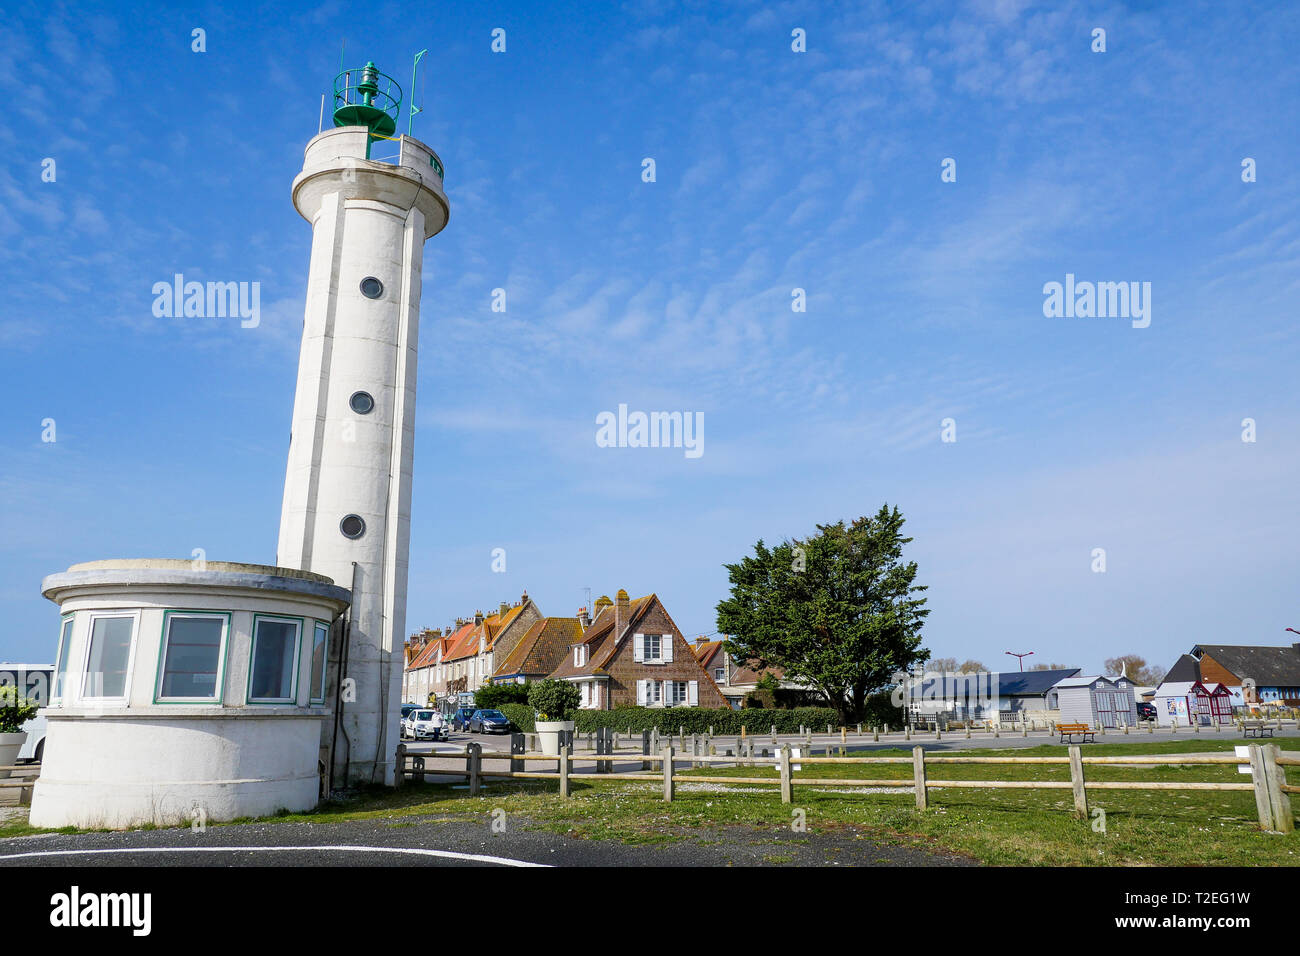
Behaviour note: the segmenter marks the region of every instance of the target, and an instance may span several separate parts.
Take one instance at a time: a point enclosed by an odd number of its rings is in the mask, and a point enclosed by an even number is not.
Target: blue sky
[[[546,614],[572,614],[592,594],[656,591],[686,633],[713,633],[726,570],[761,537],[771,542],[896,503],[904,512],[932,609],[925,642],[936,654],[1013,667],[1006,649],[1097,671],[1105,657],[1134,651],[1167,666],[1194,642],[1286,643],[1297,578],[1297,298],[1300,292],[1299,8],[1282,4],[1029,4],[1011,1],[958,4],[642,3],[372,5],[363,20],[342,5],[28,6],[8,19],[0,44],[10,121],[0,127],[0,367],[10,398],[1,417],[0,659],[52,659],[58,611],[38,594],[40,578],[80,560],[145,556],[274,561],[311,233],[288,198],[346,36],[349,65],[372,59],[408,87],[413,53],[430,49],[416,133],[444,158],[450,226],[426,245],[408,629],[440,625],[528,590]],[[180,272],[190,279],[261,282],[262,321],[154,318],[152,284]],[[596,446],[596,415],[619,407],[704,413],[705,452]],[[1079,280],[1151,282],[1152,324],[1140,330],[1121,318],[1045,318],[1043,283]],[[943,158],[957,160],[957,182],[940,182]],[[1258,182],[1242,183],[1242,158],[1256,160]],[[807,312],[790,311],[793,288],[807,290]],[[942,419],[956,419],[957,442],[941,442]],[[506,549],[507,573],[491,571],[492,549]],[[496,287],[507,289],[507,313],[490,311]],[[506,29],[506,53],[490,51],[494,27]],[[791,51],[792,29],[806,30],[807,53]],[[1091,52],[1093,28],[1106,29],[1106,53]],[[207,53],[191,52],[193,28],[205,29]],[[1257,442],[1240,440],[1245,417],[1256,419]],[[643,158],[656,160],[656,182],[641,182]],[[57,181],[41,182],[43,159],[56,160]],[[41,442],[45,418],[56,420],[57,442]],[[1106,548],[1107,572],[1091,571],[1097,547]]]

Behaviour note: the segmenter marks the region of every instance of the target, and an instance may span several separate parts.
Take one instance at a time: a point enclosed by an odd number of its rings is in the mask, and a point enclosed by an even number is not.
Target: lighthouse
[[[335,719],[322,728],[322,747],[332,754],[332,778],[338,783],[393,783],[402,680],[415,420],[419,315],[424,242],[445,228],[449,215],[441,160],[430,147],[408,135],[396,136],[402,90],[369,62],[363,69],[341,72],[334,83],[334,125],[308,142],[302,170],[292,182],[295,209],[312,225],[312,241],[299,365],[277,550],[277,565],[322,574],[352,592],[352,603],[341,634],[344,645],[334,662]]]

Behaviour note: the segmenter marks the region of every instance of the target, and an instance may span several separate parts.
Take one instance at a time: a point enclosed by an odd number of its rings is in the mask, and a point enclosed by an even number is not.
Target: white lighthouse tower
[[[408,136],[395,137],[401,92],[396,83],[369,63],[362,69],[341,73],[335,83],[335,128],[318,134],[306,147],[303,169],[291,186],[294,205],[313,230],[303,333],[276,564],[325,575],[353,593],[341,654],[330,653],[342,682],[337,729],[326,724],[323,743],[333,746],[333,775],[337,783],[393,783],[403,665],[423,242],[443,229],[449,217],[441,160],[428,146]],[[388,162],[371,158],[371,151],[395,154]]]

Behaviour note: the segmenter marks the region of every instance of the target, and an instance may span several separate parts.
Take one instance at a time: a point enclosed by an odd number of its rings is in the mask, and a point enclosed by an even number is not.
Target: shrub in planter
[[[9,685],[0,686],[0,734],[21,732],[23,725],[34,716],[39,708],[37,703],[19,695],[16,687]]]
[[[528,703],[537,713],[537,721],[568,721],[574,719],[574,715],[578,712],[581,699],[578,689],[572,684],[565,681],[546,679],[532,685],[528,695]]]

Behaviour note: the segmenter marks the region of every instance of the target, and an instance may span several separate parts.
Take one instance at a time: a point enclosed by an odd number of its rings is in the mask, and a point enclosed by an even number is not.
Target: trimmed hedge
[[[514,703],[504,703],[497,707],[512,723],[516,732],[535,733],[534,710],[526,704]]]
[[[705,734],[712,725],[715,734],[739,734],[743,725],[749,734],[766,734],[775,724],[778,733],[796,733],[801,725],[822,733],[827,725],[840,726],[834,709],[821,707],[806,707],[791,709],[745,709],[685,707],[661,708],[626,707],[612,710],[579,710],[575,717],[575,733],[588,733],[607,727],[619,732],[638,732],[657,729],[662,734],[677,734],[683,726],[687,734]]]

